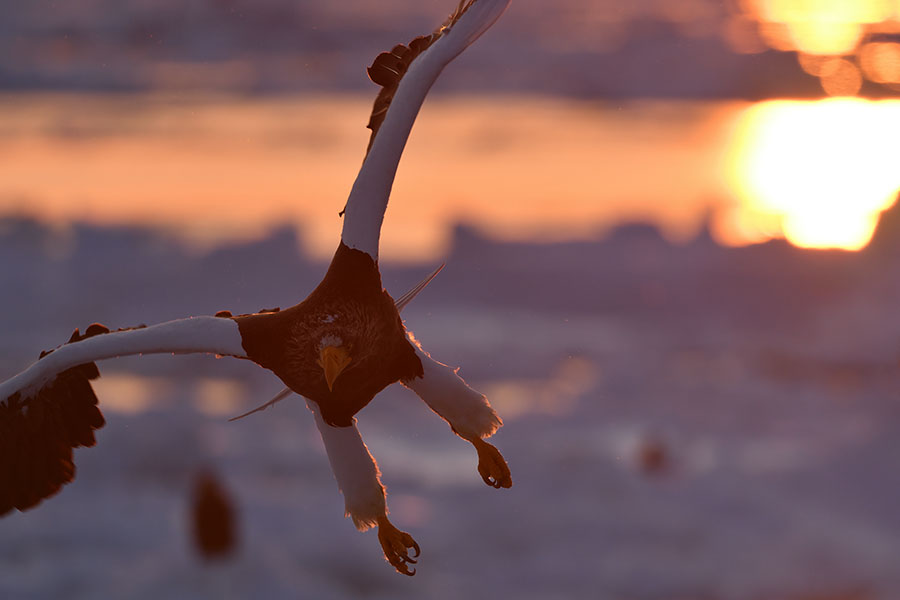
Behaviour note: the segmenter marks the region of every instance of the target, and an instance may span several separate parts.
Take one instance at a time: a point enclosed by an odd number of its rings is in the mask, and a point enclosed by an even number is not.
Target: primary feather
[[[389,52],[380,54],[369,69],[370,77],[383,88],[375,102],[369,124],[372,130],[368,150],[345,207],[342,240],[348,247],[365,252],[377,261],[381,226],[399,161],[416,117],[429,90],[445,66],[482,35],[500,16],[511,0],[471,0],[459,4],[447,22],[430,35],[414,39],[409,46],[397,45]]]

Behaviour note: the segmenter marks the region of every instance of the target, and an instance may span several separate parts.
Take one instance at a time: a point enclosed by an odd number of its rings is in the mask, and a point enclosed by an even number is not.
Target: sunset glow
[[[360,164],[368,135],[363,123],[372,105],[369,97],[337,96],[254,99],[203,98],[187,103],[160,97],[46,96],[0,98],[0,128],[10,133],[0,137],[0,213],[26,214],[63,225],[73,222],[150,225],[173,229],[201,246],[257,237],[276,226],[296,225],[306,250],[323,259],[331,255],[342,224],[338,215]],[[400,165],[382,235],[382,256],[394,260],[435,260],[444,254],[454,225],[463,222],[501,239],[551,240],[593,237],[622,221],[646,220],[656,223],[673,239],[687,239],[695,232],[711,198],[721,197],[720,183],[707,168],[721,156],[727,125],[737,112],[734,104],[636,102],[624,107],[542,98],[472,98],[432,99],[425,105]]]
[[[758,34],[769,47],[782,51],[795,51],[801,67],[810,74],[820,78],[823,90],[829,96],[855,96],[862,87],[864,78],[872,82],[894,88],[898,82],[899,46],[893,42],[872,41],[872,35],[900,34],[900,2],[886,0],[744,0],[744,17],[758,22]]]
[[[639,220],[657,224],[671,240],[689,240],[712,207],[737,199],[734,210],[715,210],[714,235],[725,244],[746,244],[783,236],[799,246],[861,248],[870,238],[879,213],[892,203],[900,186],[900,158],[894,141],[900,138],[900,102],[839,99],[817,102],[712,103],[637,103],[617,108],[551,99],[436,99],[426,106],[399,170],[382,239],[383,257],[403,261],[435,260],[446,253],[453,225],[462,221],[496,238],[546,241],[596,237],[617,223]],[[253,101],[214,99],[183,105],[156,99],[36,96],[26,103],[14,98],[0,104],[8,135],[0,139],[0,213],[32,215],[54,223],[142,224],[168,228],[203,246],[236,239],[252,239],[277,226],[296,225],[306,250],[323,259],[331,254],[342,223],[336,215],[358,167],[366,133],[359,116],[368,110],[371,100],[352,97],[311,97]]]
[[[745,4],[747,10],[763,23],[784,25],[781,42],[786,43],[799,52],[821,55],[839,55],[852,53],[862,38],[866,25],[883,22],[895,17],[897,8],[893,3],[882,0],[799,0],[748,0]],[[779,30],[768,28],[769,32]]]
[[[742,206],[742,228],[754,230],[758,237],[770,237],[773,220],[780,224],[781,233],[793,244],[804,247],[833,247],[855,250],[864,247],[871,238],[880,212],[892,205],[900,188],[900,153],[896,144],[900,131],[900,101],[871,102],[859,99],[834,99],[816,102],[771,101],[752,106],[739,119],[737,133],[728,166],[730,183]]]

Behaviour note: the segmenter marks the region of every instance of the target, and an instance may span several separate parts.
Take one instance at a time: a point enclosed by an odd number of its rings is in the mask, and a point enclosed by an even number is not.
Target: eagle
[[[498,449],[486,441],[503,423],[484,395],[468,386],[455,369],[430,357],[406,327],[399,312],[438,272],[395,301],[383,287],[378,262],[380,230],[399,160],[421,105],[442,69],[494,24],[511,0],[462,0],[439,29],[378,55],[366,72],[380,88],[368,124],[371,133],[365,157],[343,210],[342,236],[322,281],[302,302],[290,308],[235,315],[223,310],[212,316],[195,316],[154,325],[112,329],[97,323],[74,331],[66,343],[45,352],[29,368],[0,384],[0,515],[31,509],[75,479],[74,448],[95,446],[95,433],[105,422],[90,382],[100,376],[95,361],[128,355],[159,353],[204,353],[250,360],[271,371],[288,387],[260,410],[294,392],[304,397],[319,430],[335,477],[345,500],[345,513],[361,532],[375,527],[386,560],[401,574],[412,575],[420,549],[413,537],[391,524],[379,469],[357,430],[355,415],[385,387],[398,382],[412,390],[462,438],[475,446],[480,476],[491,487],[508,488],[513,484],[508,466]]]

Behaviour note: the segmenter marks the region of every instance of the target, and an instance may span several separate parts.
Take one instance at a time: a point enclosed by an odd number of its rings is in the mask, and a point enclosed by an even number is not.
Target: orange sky
[[[785,235],[796,245],[859,248],[868,241],[879,212],[891,204],[900,186],[892,124],[900,123],[900,102],[851,100],[761,103],[658,101],[616,105],[531,97],[455,98],[429,99],[414,130],[398,174],[382,237],[382,257],[395,260],[434,260],[445,253],[451,225],[462,220],[505,238],[560,239],[596,236],[619,221],[641,219],[656,222],[673,240],[691,237],[711,206],[719,207],[713,233],[724,243],[739,244]],[[339,212],[363,155],[368,131],[362,126],[371,100],[354,96],[287,97],[243,99],[208,97],[189,100],[152,96],[15,96],[0,96],[0,212],[24,212],[57,222],[142,223],[174,228],[201,243],[236,237],[253,237],[284,223],[300,227],[308,250],[323,258],[331,254],[340,234]]]
[[[189,103],[173,103],[162,98],[15,96],[0,99],[0,126],[10,133],[0,138],[0,211],[20,210],[56,221],[83,219],[106,223],[151,223],[177,227],[200,239],[235,235],[252,236],[281,223],[295,223],[302,227],[311,249],[322,257],[331,253],[340,233],[338,216],[363,155],[368,133],[363,125],[371,100],[339,96],[241,100],[207,99]],[[622,219],[653,218],[676,237],[691,235],[707,204],[721,193],[721,183],[708,171],[723,145],[721,121],[734,113],[735,107],[686,103],[643,103],[626,107],[530,98],[454,99],[429,99],[413,132],[397,178],[382,240],[384,257],[403,258],[411,252],[431,258],[443,252],[449,225],[463,219],[503,236],[552,238],[591,235]]]

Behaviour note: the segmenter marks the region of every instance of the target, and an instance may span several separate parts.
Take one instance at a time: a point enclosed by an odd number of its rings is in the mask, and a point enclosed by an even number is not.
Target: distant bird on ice
[[[145,353],[204,353],[248,359],[274,372],[294,392],[305,397],[323,439],[331,466],[345,500],[346,513],[361,531],[375,526],[386,559],[400,572],[411,576],[420,548],[409,534],[399,530],[389,521],[379,471],[356,427],[354,415],[386,386],[399,381],[412,390],[478,451],[478,471],[488,486],[511,487],[509,468],[499,451],[485,440],[503,424],[484,396],[467,385],[453,369],[431,358],[405,328],[398,312],[430,281],[430,277],[395,302],[383,288],[377,261],[381,225],[398,164],[412,126],[427,93],[443,68],[499,19],[510,0],[462,0],[447,21],[433,33],[379,55],[367,72],[380,88],[368,126],[372,130],[367,153],[345,207],[341,241],[323,280],[303,302],[284,310],[234,316],[224,310],[215,316],[193,317],[152,326],[112,330],[94,323],[82,334],[76,329],[67,343],[45,353],[27,370],[0,384],[0,514],[32,508],[75,478],[72,448],[95,445],[94,431],[105,424],[90,382],[99,376],[95,360]]]
[[[203,558],[209,561],[226,559],[235,552],[237,544],[237,531],[235,510],[229,494],[214,471],[209,468],[203,468],[195,474],[192,493],[190,516],[192,536],[197,553]]]

